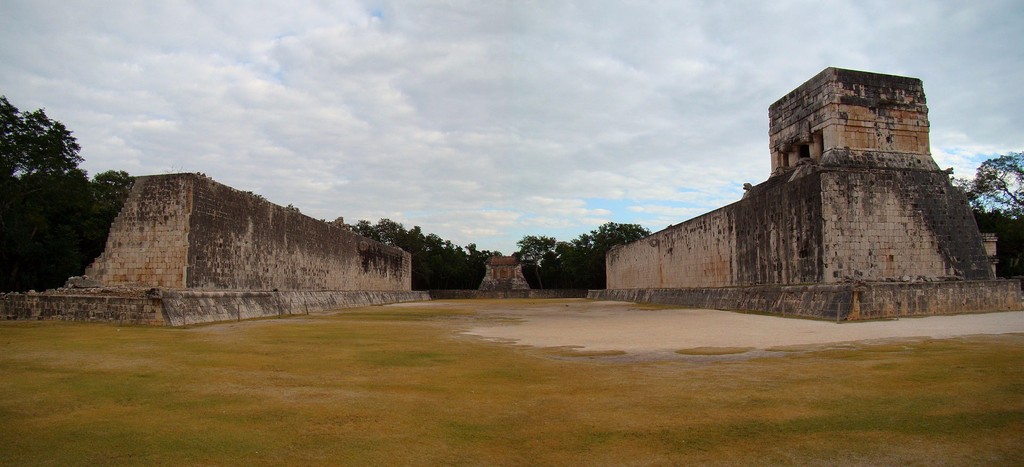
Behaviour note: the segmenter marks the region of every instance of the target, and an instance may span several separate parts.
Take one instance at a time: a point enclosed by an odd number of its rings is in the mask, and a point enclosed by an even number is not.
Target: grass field
[[[143,464],[147,465],[290,464],[372,465],[678,465],[682,464],[977,465],[1024,465],[1024,335],[1009,335],[940,340],[916,340],[793,352],[778,357],[699,363],[686,355],[732,355],[745,349],[691,349],[675,361],[621,363],[619,353],[525,348],[485,342],[456,334],[456,329],[479,318],[465,311],[409,306],[400,308],[364,308],[341,314],[220,324],[183,329],[46,322],[0,322],[0,464],[9,465]]]

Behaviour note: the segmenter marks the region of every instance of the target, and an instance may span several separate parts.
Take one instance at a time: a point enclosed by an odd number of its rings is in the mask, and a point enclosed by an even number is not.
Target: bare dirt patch
[[[465,302],[436,302],[428,306],[464,307],[489,321],[468,323],[465,334],[495,341],[542,348],[574,348],[581,352],[612,352],[646,358],[666,358],[672,356],[761,356],[815,350],[847,343],[877,343],[884,340],[933,338],[938,339],[972,335],[1024,333],[1024,312],[1013,312],[908,318],[898,320],[843,323],[789,318],[716,310],[655,307],[619,302],[581,300]]]

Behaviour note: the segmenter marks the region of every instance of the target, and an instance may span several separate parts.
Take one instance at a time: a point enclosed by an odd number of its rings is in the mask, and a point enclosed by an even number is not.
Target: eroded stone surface
[[[742,200],[610,252],[607,257],[608,289],[748,286],[895,280],[903,276],[974,280],[994,279],[979,232],[965,197],[951,185],[948,173],[938,169],[928,151],[928,123],[923,88],[917,79],[829,68],[771,106],[771,145],[774,173],[767,181],[748,189]]]
[[[810,293],[823,308],[804,311],[811,316],[863,317],[909,310],[916,314],[1019,309],[1021,300],[1015,287],[1004,284],[952,285],[954,281],[994,281],[992,265],[965,196],[951,184],[949,173],[938,169],[929,152],[927,107],[920,79],[828,68],[776,102],[769,108],[772,173],[767,182],[747,187],[740,201],[658,232],[642,240],[610,250],[606,257],[608,291],[600,296],[629,295],[657,297],[685,296],[687,301],[711,299],[722,308],[787,312],[792,306],[791,292],[780,287],[846,284],[835,291],[823,286]],[[941,284],[925,286],[861,286],[872,283],[908,283],[912,281]],[[869,300],[882,290],[896,302],[892,305]],[[683,294],[665,294],[664,289],[687,289]],[[723,287],[747,287],[737,291],[711,290]],[[875,307],[861,313],[860,303]],[[779,290],[748,289],[768,286]]]
[[[301,214],[297,209],[275,205],[256,195],[234,189],[197,174],[173,174],[139,177],[124,207],[112,227],[105,251],[87,270],[86,275],[104,285],[135,285],[176,289],[236,290],[411,290],[411,258],[409,253],[357,235],[338,223],[326,223]]]

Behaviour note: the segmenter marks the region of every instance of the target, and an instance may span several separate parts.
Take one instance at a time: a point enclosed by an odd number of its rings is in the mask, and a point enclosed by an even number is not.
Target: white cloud
[[[376,219],[388,217],[456,241],[509,252],[523,234],[554,234],[567,240],[606,221],[636,221],[656,229],[737,200],[744,182],[756,183],[768,177],[767,106],[828,65],[922,77],[929,100],[934,157],[941,166],[954,166],[958,176],[968,176],[985,156],[1024,147],[1024,92],[1017,82],[1024,66],[1022,7],[1010,0],[966,4],[958,2],[667,2],[581,3],[390,1],[313,3],[152,2],[97,5],[93,2],[10,1],[0,19],[0,91],[22,110],[42,107],[76,133],[89,172],[120,168],[136,174],[197,170],[242,190],[256,191],[278,204],[293,204],[316,218]]]

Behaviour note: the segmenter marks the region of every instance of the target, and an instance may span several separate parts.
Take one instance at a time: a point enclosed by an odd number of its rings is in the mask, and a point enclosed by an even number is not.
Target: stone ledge
[[[192,290],[172,290],[163,292],[163,309],[167,324],[174,326],[278,316],[307,314],[345,308],[429,300],[429,293],[417,291],[214,291]]]
[[[715,288],[635,289],[592,290],[586,295],[589,299],[652,303],[701,308],[764,312],[781,315],[844,321],[920,316],[1022,310],[1020,280],[1005,280],[898,283],[879,282],[783,286],[762,286]]]
[[[0,320],[56,320],[94,322],[105,322],[119,324],[132,324],[161,325],[165,324],[160,298],[141,296],[107,295],[83,295],[42,293],[18,294],[13,293],[0,295]]]
[[[430,298],[436,300],[469,299],[549,299],[572,298],[586,298],[588,291],[584,289],[539,289],[517,290],[486,290],[464,289],[449,289],[447,290],[433,290],[429,291]]]
[[[99,295],[76,295],[51,293],[31,294],[0,294],[0,320],[57,320],[106,322],[120,324],[136,324],[177,326],[277,316],[305,314],[354,307],[429,300],[428,292],[408,291],[227,291],[161,290],[158,296],[147,297]]]

